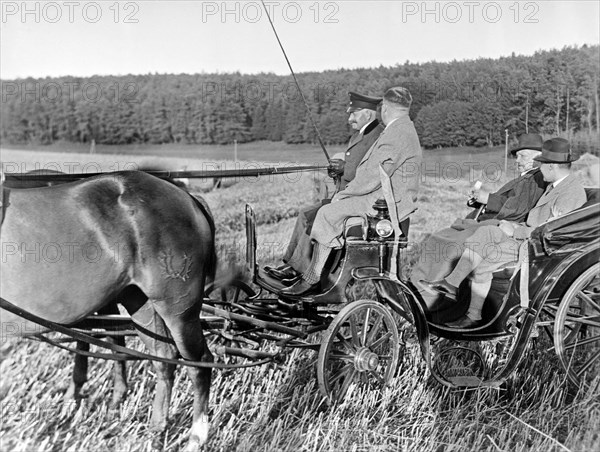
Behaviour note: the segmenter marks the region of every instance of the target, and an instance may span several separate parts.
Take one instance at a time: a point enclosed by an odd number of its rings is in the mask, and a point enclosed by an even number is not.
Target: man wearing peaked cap
[[[382,100],[382,98],[373,97],[364,95],[354,92],[349,92],[350,101],[349,105],[347,109],[347,113],[351,113],[362,109],[366,109],[376,111],[377,107]]]
[[[353,92],[349,92],[349,104],[347,108],[348,122],[354,132],[344,153],[334,155],[330,162],[328,173],[335,181],[336,193],[344,190],[349,182],[354,179],[357,167],[366,153],[384,129],[376,118],[376,110],[383,99]],[[304,272],[310,263],[312,252],[310,236],[312,225],[318,210],[331,200],[327,199],[322,202],[302,210],[297,219],[292,236],[282,260],[285,264],[275,268],[268,266],[264,268],[270,276],[283,280],[285,284],[292,284],[300,273]]]
[[[385,128],[379,137],[366,153],[358,165],[354,179],[341,191],[334,196],[331,203],[322,207],[317,213],[311,232],[311,237],[314,246],[310,265],[302,275],[301,279],[292,286],[282,291],[284,295],[301,296],[314,290],[318,287],[325,264],[332,249],[343,247],[342,237],[345,220],[350,217],[361,217],[373,210],[372,206],[378,199],[385,198],[381,171],[385,172],[385,178],[389,180],[396,204],[388,207],[401,223],[415,210],[422,155],[420,144],[414,125],[409,116],[409,107],[413,99],[407,89],[402,87],[387,89],[383,97],[381,115]]]
[[[501,220],[498,226],[482,226],[468,239],[469,243],[453,270],[446,278],[438,281],[424,281],[429,290],[443,293],[450,298],[456,298],[458,288],[464,279],[471,275],[471,301],[467,314],[455,322],[447,324],[452,327],[465,328],[474,327],[481,323],[483,305],[490,288],[493,272],[506,264],[517,261],[519,257],[518,251],[521,245],[530,235],[533,230],[550,219],[568,213],[581,207],[587,200],[584,188],[574,175],[570,173],[571,162],[579,158],[572,154],[568,140],[560,138],[554,138],[543,143],[542,152],[535,160],[541,163],[540,170],[545,180],[549,184],[535,206],[529,213],[524,224]],[[491,248],[488,244],[495,244]]]

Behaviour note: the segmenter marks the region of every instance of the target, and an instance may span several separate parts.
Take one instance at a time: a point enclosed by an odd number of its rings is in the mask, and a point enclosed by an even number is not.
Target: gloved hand
[[[333,178],[341,176],[344,172],[344,169],[345,161],[340,159],[331,159],[329,162],[328,173],[329,177]]]

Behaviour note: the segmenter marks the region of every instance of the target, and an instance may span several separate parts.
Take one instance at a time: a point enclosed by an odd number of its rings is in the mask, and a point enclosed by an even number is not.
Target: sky
[[[2,13],[0,36],[0,77],[5,80],[25,77],[114,75],[160,73],[202,73],[227,72],[288,74],[289,70],[260,1],[116,1],[26,2],[1,0]],[[506,56],[512,53],[529,55],[537,51],[567,46],[600,43],[600,1],[458,1],[454,2],[388,1],[273,1],[266,2],[283,45],[296,72],[332,70],[343,68],[390,66],[407,62],[446,61]]]

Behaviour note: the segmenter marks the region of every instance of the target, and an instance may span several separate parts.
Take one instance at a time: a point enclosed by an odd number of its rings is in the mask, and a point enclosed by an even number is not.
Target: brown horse
[[[2,247],[1,296],[24,310],[51,321],[68,325],[79,321],[117,298],[141,327],[139,335],[153,355],[174,359],[180,354],[186,360],[212,362],[212,356],[205,343],[199,317],[206,279],[215,269],[214,228],[209,211],[185,192],[171,184],[141,172],[118,172],[51,187],[24,189],[6,189],[3,198],[5,210],[0,235]],[[187,450],[194,450],[206,441],[208,432],[208,402],[211,373],[208,368],[187,367],[194,390],[194,416]],[[168,410],[173,383],[174,365],[154,362],[158,380],[153,408],[151,431],[162,433],[166,429]],[[12,314],[2,311],[1,324],[2,332],[29,332],[38,327]],[[172,337],[176,346],[156,339],[156,335]]]

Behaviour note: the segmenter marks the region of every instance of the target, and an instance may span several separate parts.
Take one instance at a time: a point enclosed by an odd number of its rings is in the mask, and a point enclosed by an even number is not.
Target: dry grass
[[[213,451],[358,451],[585,451],[600,451],[600,402],[597,394],[571,393],[559,364],[553,353],[544,351],[551,345],[541,337],[526,354],[526,358],[510,381],[509,391],[483,390],[466,392],[448,390],[432,381],[416,347],[411,346],[391,386],[384,391],[365,393],[356,390],[337,408],[329,408],[316,388],[315,353],[292,351],[281,365],[272,364],[245,370],[214,371],[210,405],[212,417],[211,437],[205,449]],[[128,366],[129,398],[116,414],[108,409],[112,381],[110,364],[93,360],[85,399],[79,405],[61,400],[71,376],[72,356],[44,344],[12,339],[1,342],[0,386],[1,422],[0,451],[146,451],[150,449],[148,424],[155,381],[150,363],[135,363]],[[315,200],[314,175],[305,175],[298,181],[283,183],[279,180],[241,181],[223,190],[209,193],[206,197],[214,212],[219,229],[218,241],[222,262],[243,262],[245,249],[243,204],[247,202],[254,204],[258,219],[259,261],[263,264],[275,262],[280,258],[299,209]],[[466,215],[465,194],[470,182],[463,180],[450,182],[431,178],[424,181],[420,196],[421,209],[413,217],[411,239],[418,240],[425,233],[446,226],[453,218]],[[184,371],[178,370],[165,449],[173,452],[182,448],[191,420],[191,388]],[[2,161],[17,161],[31,156],[3,153]],[[107,157],[104,163],[114,161],[113,156],[94,155],[95,162]],[[54,155],[35,154],[37,159],[59,159]],[[194,160],[172,163],[193,168]],[[128,339],[129,346],[141,347],[137,339]],[[69,153],[67,162],[78,158]]]

